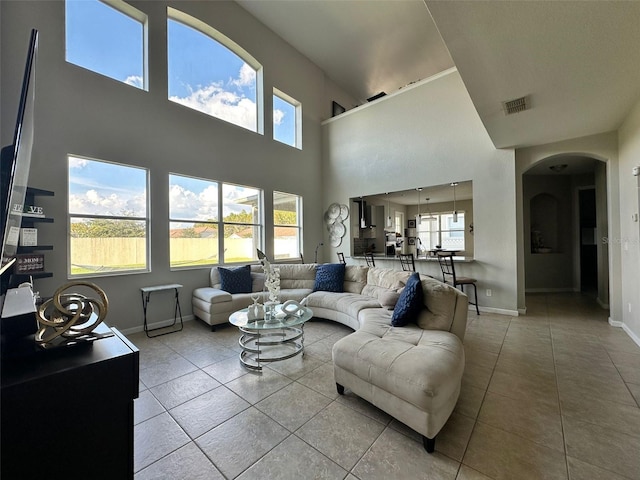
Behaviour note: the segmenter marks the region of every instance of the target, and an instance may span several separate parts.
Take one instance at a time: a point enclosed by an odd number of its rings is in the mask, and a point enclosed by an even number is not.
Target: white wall
[[[619,157],[620,163],[619,174],[620,196],[620,234],[610,246],[610,250],[616,248],[620,250],[622,259],[621,276],[621,301],[622,305],[621,319],[623,323],[623,328],[634,337],[635,341],[640,345],[640,281],[640,223],[632,219],[632,214],[638,214],[639,210],[640,177],[633,177],[632,168],[640,165],[640,101],[634,107],[619,131]]]
[[[457,71],[453,71],[405,88],[394,94],[355,109],[323,123],[323,146],[325,198],[325,210],[331,202],[348,203],[349,197],[469,180],[473,180],[473,197],[475,262],[459,266],[460,275],[473,276],[478,280],[479,303],[481,307],[515,313],[517,306],[516,282],[515,167],[513,150],[495,150],[475,110]],[[487,288],[492,289],[492,297],[484,295]],[[329,249],[325,234],[325,253]],[[336,258],[333,248],[330,258]]]
[[[40,228],[41,242],[54,244],[55,251],[46,253],[46,267],[55,273],[52,279],[39,280],[36,284],[42,295],[51,295],[56,288],[67,281],[67,153],[149,168],[151,181],[151,273],[95,279],[110,298],[109,324],[125,329],[142,327],[142,311],[139,287],[149,285],[178,282],[184,285],[181,295],[183,314],[191,315],[191,291],[208,283],[208,269],[170,272],[168,264],[168,173],[173,172],[263,188],[267,206],[274,190],[304,195],[304,255],[312,259],[317,239],[322,237],[321,140],[321,121],[331,116],[331,100],[339,91],[317,67],[233,2],[167,1],[135,1],[129,2],[149,16],[149,91],[145,92],[65,62],[64,27],[64,1],[35,1],[31,2],[1,2],[1,75],[2,146],[10,143],[14,124],[30,29],[37,28],[41,32],[37,68],[36,131],[30,182],[33,186],[56,191],[54,199],[43,201],[48,214],[55,217],[55,224]],[[166,10],[169,5],[198,18],[224,33],[253,55],[264,66],[265,134],[260,135],[167,101],[166,55]],[[274,86],[303,103],[303,150],[298,150],[272,140],[271,95]],[[158,295],[150,305],[152,320],[164,320],[172,316],[170,295]],[[272,211],[266,207],[266,253],[273,252]],[[341,93],[341,101],[349,97]]]

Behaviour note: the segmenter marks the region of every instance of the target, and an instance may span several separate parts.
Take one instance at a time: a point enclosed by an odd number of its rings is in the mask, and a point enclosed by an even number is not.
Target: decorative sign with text
[[[44,217],[44,210],[42,206],[28,205],[14,204],[13,206],[12,213],[19,215],[25,216],[38,217]]]
[[[16,256],[15,273],[19,275],[27,275],[31,273],[42,272],[44,271],[44,254],[21,254]]]

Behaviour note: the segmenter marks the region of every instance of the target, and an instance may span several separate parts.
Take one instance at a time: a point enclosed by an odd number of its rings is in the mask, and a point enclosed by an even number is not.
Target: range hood
[[[359,206],[359,224],[361,229],[375,228],[376,226],[373,221],[372,212],[372,207],[362,200],[358,202]],[[362,224],[362,220],[364,217],[364,227]]]

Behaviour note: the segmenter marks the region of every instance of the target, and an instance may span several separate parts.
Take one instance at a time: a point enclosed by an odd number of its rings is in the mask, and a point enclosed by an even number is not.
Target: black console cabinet
[[[56,349],[2,359],[1,372],[1,438],[0,477],[4,480],[21,479],[133,479],[133,400],[138,397],[139,363],[139,350],[114,328],[114,336],[96,340],[91,344]],[[103,323],[97,328],[108,329]]]

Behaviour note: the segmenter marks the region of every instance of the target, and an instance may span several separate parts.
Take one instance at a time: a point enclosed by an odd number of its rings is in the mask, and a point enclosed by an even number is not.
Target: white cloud
[[[88,161],[85,159],[70,156],[69,159],[69,167],[72,168],[83,168],[87,165]]]
[[[171,185],[170,190],[170,202],[171,214],[172,218],[205,220],[217,218],[217,195],[215,187],[208,187],[199,194],[186,189],[179,185]]]
[[[279,109],[274,109],[273,114],[273,123],[276,125],[281,125],[283,120],[285,116],[285,112]]]
[[[190,86],[190,93],[186,97],[170,96],[170,100],[253,131],[257,130],[257,110],[256,103],[242,93],[242,87],[255,86],[255,71],[244,63],[239,72],[238,78],[230,80],[229,86],[240,87],[240,93],[235,93],[228,88],[224,86],[222,82],[214,82],[206,86],[200,86],[195,89]]]
[[[256,72],[251,66],[244,62],[239,72],[238,78],[231,80],[230,84],[240,87],[244,87],[248,86],[250,87],[254,87],[256,83]]]
[[[143,84],[143,79],[141,76],[133,75],[129,75],[124,81],[124,83],[137,87],[142,89],[144,85]]]
[[[107,195],[102,194],[93,188],[81,194],[71,194],[69,197],[69,211],[78,214],[109,215],[123,215],[144,216],[146,209],[145,197],[144,193],[136,196],[128,197],[121,196],[114,193]]]

